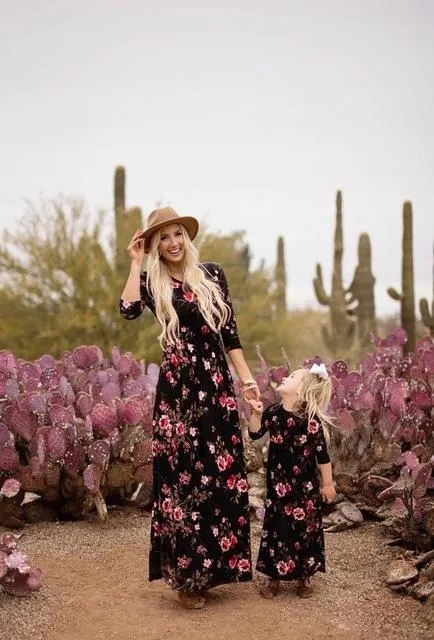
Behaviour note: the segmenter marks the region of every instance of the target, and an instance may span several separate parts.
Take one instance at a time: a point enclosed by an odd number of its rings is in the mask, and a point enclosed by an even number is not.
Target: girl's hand
[[[251,406],[253,411],[258,414],[261,414],[263,410],[263,404],[260,400],[251,399],[245,401]]]
[[[143,232],[141,229],[137,229],[130,242],[127,248],[130,257],[132,262],[136,264],[141,265],[144,259],[144,240],[142,236]]]
[[[320,492],[325,502],[330,503],[334,501],[336,497],[336,492],[334,487],[333,484],[329,484],[331,485],[325,485],[321,488]]]

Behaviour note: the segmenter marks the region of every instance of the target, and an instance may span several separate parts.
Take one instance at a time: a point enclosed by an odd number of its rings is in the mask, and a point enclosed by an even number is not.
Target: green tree
[[[98,344],[105,352],[116,344],[123,350],[135,351],[140,337],[141,343],[148,332],[151,339],[155,334],[146,316],[143,324],[124,322],[117,310],[120,293],[118,276],[115,269],[114,244],[113,237],[109,237],[104,244],[105,214],[99,213],[93,221],[82,200],[62,199],[57,201],[42,202],[40,206],[31,205],[14,233],[4,232],[0,249],[0,271],[1,275],[0,348],[12,350],[15,354],[26,359],[34,359],[47,352],[56,356],[81,344]],[[142,357],[145,349],[140,349]]]

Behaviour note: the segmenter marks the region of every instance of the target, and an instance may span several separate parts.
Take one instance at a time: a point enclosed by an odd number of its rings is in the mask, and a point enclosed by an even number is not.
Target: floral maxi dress
[[[176,345],[166,347],[162,358],[153,417],[153,503],[149,560],[149,581],[162,578],[174,589],[202,591],[220,584],[252,580],[251,565],[248,494],[241,432],[233,384],[224,351],[241,348],[225,275],[220,265],[209,263],[201,265],[206,275],[217,283],[230,310],[230,317],[219,335],[210,329],[199,310],[193,292],[186,290],[181,281],[172,278],[174,307],[179,319],[180,333]],[[136,319],[147,305],[155,313],[154,302],[146,286],[146,274],[141,274],[141,301],[120,302],[120,311],[125,319]]]
[[[267,408],[262,415],[261,428],[257,433],[249,432],[251,439],[261,438],[268,430],[270,439],[267,468],[267,493],[262,534],[256,569],[274,579],[291,580],[311,577],[316,571],[325,572],[324,536],[322,526],[321,499],[317,463],[324,464],[330,462],[322,425],[316,418],[308,422],[307,417],[301,417],[284,409],[281,404],[274,404]]]

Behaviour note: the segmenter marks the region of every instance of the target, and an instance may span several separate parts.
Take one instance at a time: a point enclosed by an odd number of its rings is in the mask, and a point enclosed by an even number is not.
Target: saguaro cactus
[[[376,333],[375,300],[374,290],[375,278],[372,272],[371,259],[371,245],[369,235],[363,232],[359,237],[358,252],[358,265],[355,270],[353,280],[347,292],[348,296],[346,301],[349,305],[357,300],[357,306],[352,310],[358,321],[358,327],[359,341],[362,348],[367,348],[370,344],[370,333]]]
[[[428,300],[424,298],[420,300],[419,305],[421,315],[423,324],[429,329],[431,337],[434,337],[434,244],[433,247],[433,295],[431,305],[431,312],[430,314]]]
[[[406,352],[414,351],[416,336],[415,327],[416,323],[415,312],[414,277],[413,252],[413,222],[412,203],[407,201],[403,206],[403,225],[402,248],[402,290],[400,294],[395,288],[388,288],[388,293],[393,299],[399,301],[401,306],[400,310],[401,320],[401,324],[407,334],[407,342],[405,346]]]
[[[124,167],[118,166],[115,171],[114,182],[114,205],[115,217],[116,239],[116,270],[122,280],[129,270],[129,259],[126,248],[130,240],[136,229],[142,226],[142,214],[141,209],[137,207],[128,210],[126,209],[125,186],[126,176]]]
[[[345,297],[346,293],[343,285],[342,276],[343,238],[342,209],[342,194],[338,190],[336,198],[336,223],[334,239],[334,256],[332,280],[331,294],[327,295],[323,283],[321,264],[316,264],[316,275],[313,284],[316,296],[320,304],[330,307],[330,330],[325,324],[322,328],[323,338],[326,345],[334,356],[341,352],[350,349],[354,341],[356,326],[352,318],[348,316],[347,303]]]
[[[287,310],[286,291],[286,274],[284,248],[284,240],[282,236],[279,236],[277,243],[277,260],[275,270],[275,295],[276,313],[279,317],[285,315]]]

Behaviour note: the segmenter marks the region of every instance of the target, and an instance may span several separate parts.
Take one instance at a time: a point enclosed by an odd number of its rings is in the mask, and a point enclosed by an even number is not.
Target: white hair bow
[[[321,364],[314,363],[310,369],[310,373],[318,375],[320,378],[324,379],[328,378],[328,374],[325,366],[322,362]]]

